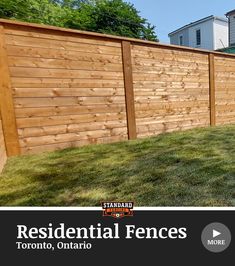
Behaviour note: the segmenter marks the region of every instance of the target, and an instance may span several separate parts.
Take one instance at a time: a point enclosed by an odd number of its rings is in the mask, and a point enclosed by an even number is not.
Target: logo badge
[[[103,216],[110,216],[114,218],[120,218],[129,216],[133,216],[133,209],[134,203],[132,202],[102,202]]]

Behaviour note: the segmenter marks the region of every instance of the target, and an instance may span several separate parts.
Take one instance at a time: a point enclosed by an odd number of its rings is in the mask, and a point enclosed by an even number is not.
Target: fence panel
[[[207,126],[210,124],[209,105],[209,77],[208,56],[207,54],[155,47],[138,45],[132,45],[132,52],[135,102],[136,113],[137,133],[138,137],[143,137],[171,131]]]
[[[215,88],[216,94],[215,92],[216,98],[216,124],[219,125],[230,124],[235,123],[235,59],[227,57],[219,56],[215,56],[215,77],[216,83],[215,81],[216,90]]]
[[[127,139],[127,132],[123,72],[121,42],[113,40],[105,40],[98,38],[85,38],[81,36],[48,30],[33,29],[29,31],[27,27],[16,27],[8,25],[5,30],[10,72],[12,81],[12,86],[21,151],[23,153],[32,153],[69,147],[74,147],[86,144],[117,141]]]
[[[235,123],[235,56],[209,51],[167,45],[115,36],[111,36],[33,24],[9,21],[0,19],[0,68],[1,72],[0,85],[0,99],[2,115],[2,123],[5,140],[7,155],[27,154],[97,143],[104,143],[155,135],[161,133],[219,124]],[[20,143],[20,152],[18,147]]]

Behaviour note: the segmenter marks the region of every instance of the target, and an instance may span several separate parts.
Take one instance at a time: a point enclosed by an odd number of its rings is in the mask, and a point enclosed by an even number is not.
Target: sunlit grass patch
[[[138,140],[112,144],[98,145],[63,150],[35,155],[10,158],[0,177],[0,206],[98,206],[102,200],[115,200],[119,201],[132,200],[139,206],[235,206],[235,126],[227,126],[192,130],[160,135],[155,137]]]

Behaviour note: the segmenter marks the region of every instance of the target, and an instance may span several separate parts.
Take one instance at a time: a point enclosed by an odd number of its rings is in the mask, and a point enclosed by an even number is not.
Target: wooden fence
[[[1,158],[0,167],[5,163],[5,150],[8,156],[27,154],[78,146],[95,143],[106,143],[154,135],[161,133],[192,128],[235,123],[235,56],[227,54],[170,45],[164,45],[146,41],[53,27],[5,20],[0,20],[0,102],[3,132],[0,127]],[[5,141],[5,149],[3,144],[3,134]]]
[[[2,128],[2,124],[1,113],[0,114],[0,173],[3,168],[6,162],[7,158],[7,156],[5,146],[4,137]]]

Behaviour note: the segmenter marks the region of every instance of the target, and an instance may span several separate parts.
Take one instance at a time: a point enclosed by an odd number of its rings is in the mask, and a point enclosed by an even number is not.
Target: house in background
[[[228,21],[226,18],[222,18],[214,16],[209,16],[207,17],[189,24],[182,27],[170,33],[169,34],[171,44],[191,47],[196,48],[211,50],[215,50],[223,48],[228,47]],[[234,15],[235,17],[235,10]]]
[[[221,52],[230,53],[235,54],[235,10],[233,10],[226,13],[226,17],[228,18],[228,25],[229,29],[228,32],[229,46],[228,48],[220,49],[218,50]]]
[[[231,11],[226,14],[227,19],[228,17],[229,31],[229,46],[235,46],[235,10],[233,10]]]

